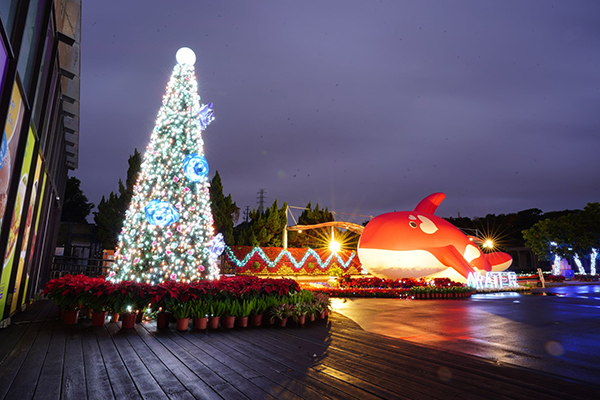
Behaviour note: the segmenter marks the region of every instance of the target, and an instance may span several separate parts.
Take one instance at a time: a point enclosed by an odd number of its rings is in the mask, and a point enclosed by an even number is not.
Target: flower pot
[[[120,316],[121,318],[122,324],[121,329],[130,329],[134,328],[135,325],[136,315],[135,313],[124,313]]]
[[[237,325],[240,327],[244,328],[248,326],[248,321],[249,317],[245,316],[247,317],[237,317]]]
[[[166,312],[161,312],[157,313],[156,321],[157,329],[162,329],[167,328],[169,323],[170,317],[170,313]]]
[[[309,320],[310,322],[314,322],[316,318],[314,313],[310,313],[312,314],[309,314]]]
[[[319,314],[319,319],[325,319],[326,317],[326,312],[324,311]]]
[[[138,311],[136,315],[136,319],[135,322],[137,323],[141,323],[143,319],[144,312],[141,310],[139,311]]]
[[[189,326],[189,319],[191,318],[187,317],[189,318],[177,318],[177,330],[180,331],[187,331]]]
[[[257,327],[262,325],[262,323],[263,315],[262,314],[260,315],[252,315],[251,318],[251,325]]]
[[[304,314],[303,316],[299,316],[298,319],[298,325],[304,325],[306,320],[306,316]]]
[[[63,309],[62,314],[63,321],[66,325],[70,325],[77,324],[79,316],[79,310],[70,310],[64,311]]]
[[[117,312],[115,312],[111,314],[111,321],[113,322],[115,322],[119,321],[120,317],[120,314]]]
[[[214,317],[209,317],[208,322],[210,330],[211,329],[218,329],[220,320],[220,316],[212,316]]]
[[[230,329],[234,327],[235,323],[235,316],[225,316],[221,317],[221,326],[226,329]]]
[[[283,327],[285,327],[287,323],[287,319],[289,318],[285,317],[287,318],[277,319],[277,322],[278,326]]]
[[[92,323],[92,326],[96,327],[104,325],[107,312],[105,311],[94,311],[93,310],[91,319]]]
[[[196,329],[205,330],[207,327],[207,322],[208,318],[206,317],[195,317],[194,320],[194,326]]]

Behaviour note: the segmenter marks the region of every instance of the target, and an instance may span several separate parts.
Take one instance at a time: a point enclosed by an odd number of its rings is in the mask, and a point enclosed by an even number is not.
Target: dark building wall
[[[5,0],[0,3],[0,122],[4,128],[0,150],[0,259],[2,266],[0,285],[0,326],[7,324],[8,318],[40,290],[49,277],[49,268],[56,238],[68,170],[77,168],[79,124],[80,26],[81,0]]]

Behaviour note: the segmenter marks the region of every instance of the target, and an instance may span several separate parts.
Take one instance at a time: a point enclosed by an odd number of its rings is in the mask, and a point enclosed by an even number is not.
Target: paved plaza
[[[137,324],[134,329],[123,330],[118,322],[94,328],[88,319],[68,327],[56,317],[56,309],[50,301],[36,303],[18,315],[8,328],[0,330],[0,399],[355,399],[593,399],[600,398],[600,386],[597,381],[597,346],[590,341],[597,336],[597,317],[585,322],[591,313],[576,310],[585,309],[597,314],[597,305],[555,296],[476,296],[463,300],[406,300],[384,299],[334,300],[334,310],[327,320],[318,320],[305,326],[238,328],[227,330],[177,332],[173,323],[168,329],[158,330],[154,321]],[[588,343],[589,353],[577,350],[577,343]],[[567,369],[579,372],[573,376]]]

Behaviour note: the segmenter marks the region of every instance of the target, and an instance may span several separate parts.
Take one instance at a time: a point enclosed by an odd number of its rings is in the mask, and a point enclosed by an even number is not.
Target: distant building
[[[0,4],[0,120],[4,127],[0,149],[0,258],[3,262],[0,285],[0,326],[6,325],[10,316],[17,311],[42,288],[48,278],[50,262],[53,256],[68,170],[76,170],[78,163],[79,124],[81,0],[4,0]]]

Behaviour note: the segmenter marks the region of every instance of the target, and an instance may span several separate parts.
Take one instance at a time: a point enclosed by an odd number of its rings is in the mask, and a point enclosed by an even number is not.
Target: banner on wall
[[[0,320],[4,319],[4,309],[9,296],[12,298],[13,293],[8,293],[8,287],[14,263],[15,246],[18,240],[18,235],[25,199],[30,172],[31,163],[33,156],[33,151],[35,144],[35,136],[30,128],[22,165],[17,195],[13,210],[12,217],[3,266],[0,284]]]
[[[38,191],[38,187],[41,170],[41,157],[38,155],[36,167],[33,177],[34,179],[30,196],[30,200],[28,204],[22,243],[20,250],[18,248],[14,253],[19,255],[18,265],[15,283],[13,300],[11,304],[10,315],[16,310],[17,306],[22,303],[18,300],[21,293],[21,284],[23,276],[27,271],[24,271],[26,260],[27,251],[31,229],[32,220],[34,216],[34,209]],[[29,131],[28,144],[32,141],[35,145],[35,136],[31,127]]]
[[[47,173],[44,171],[42,178],[41,188],[39,191],[39,198],[38,205],[36,213],[36,220],[34,229],[31,240],[31,244],[28,256],[27,255],[26,272],[26,278],[25,285],[23,293],[27,293],[29,282],[30,277],[33,271],[31,266],[35,252],[35,248],[40,227],[40,219],[42,211],[42,207],[44,202]],[[41,154],[38,157],[38,167],[42,170],[42,159]],[[22,299],[21,304],[24,304],[27,296],[23,296]]]
[[[0,40],[0,91],[1,93],[4,88],[4,81],[6,72],[6,68],[8,61],[8,55],[4,46],[2,42],[2,40]]]
[[[19,88],[15,80],[13,88],[6,121],[4,132],[1,139],[0,150],[0,228],[5,213],[12,172],[14,168],[13,163],[15,159],[22,125],[24,110],[24,106]]]

